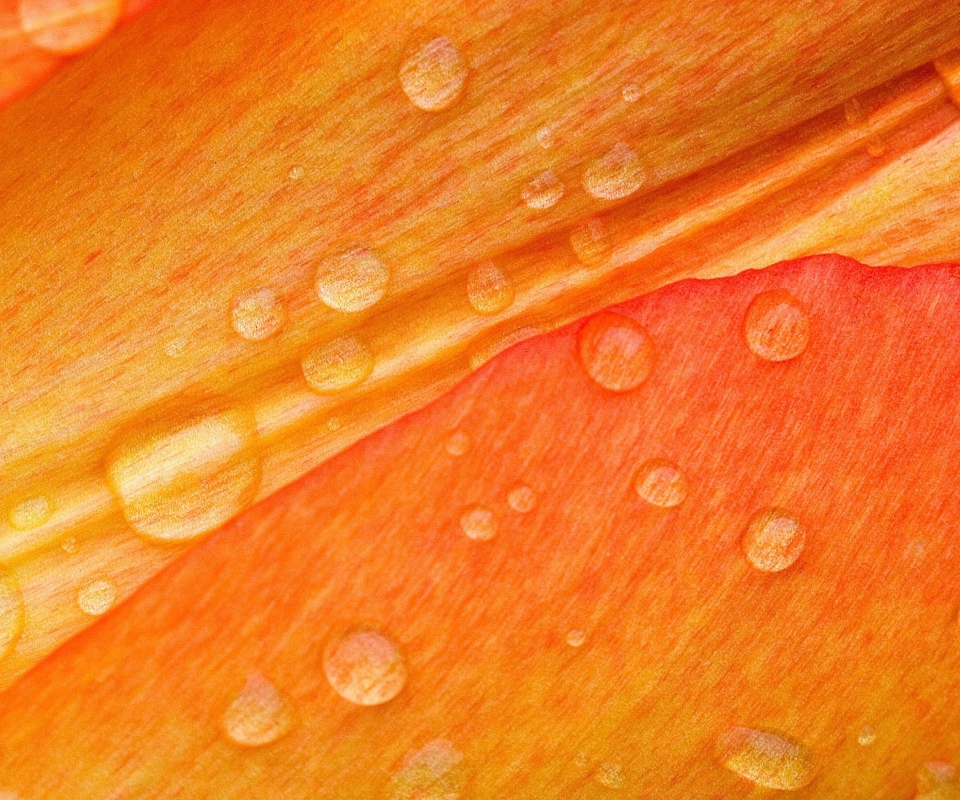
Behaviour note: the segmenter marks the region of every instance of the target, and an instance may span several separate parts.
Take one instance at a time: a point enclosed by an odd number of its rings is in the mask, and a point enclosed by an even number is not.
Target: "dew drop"
[[[11,508],[8,515],[9,522],[15,529],[24,531],[36,528],[48,521],[53,514],[53,507],[47,497],[41,495],[24,500]]]
[[[374,367],[374,357],[367,345],[352,335],[343,335],[321,345],[309,353],[302,361],[302,370],[307,381],[314,390],[322,394],[337,393],[363,382],[371,375]]]
[[[459,457],[464,455],[469,451],[471,444],[470,437],[465,433],[461,431],[454,431],[446,438],[445,447],[446,451],[450,456]]]
[[[797,561],[803,549],[805,541],[805,531],[796,518],[788,512],[778,508],[772,508],[762,511],[753,517],[742,539],[742,548],[747,558],[754,567],[765,572],[778,572],[788,568]]]
[[[554,145],[554,132],[552,128],[548,126],[543,126],[537,130],[535,135],[537,142],[543,149],[548,149]]]
[[[763,359],[776,362],[789,360],[798,356],[806,349],[810,334],[809,318],[804,306],[786,290],[779,289],[760,293],[753,300],[748,308],[743,325],[743,333],[749,348],[753,353]]]
[[[522,200],[530,209],[539,210],[547,209],[553,206],[562,198],[564,191],[564,186],[557,178],[553,171],[547,170],[530,181],[522,192]]]
[[[588,375],[600,386],[611,391],[624,392],[636,388],[646,380],[652,369],[654,361],[654,350],[651,338],[641,326],[632,319],[610,312],[602,312],[589,320],[581,329],[578,341],[581,362]]]
[[[625,102],[630,103],[635,103],[641,98],[641,91],[639,86],[633,83],[629,83],[622,88],[622,97]]]
[[[583,176],[583,185],[588,194],[597,199],[611,200],[624,198],[636,192],[646,181],[646,173],[636,152],[626,143],[620,142],[613,146],[607,154],[588,163]]]
[[[612,241],[606,226],[600,218],[594,217],[575,227],[570,234],[570,244],[578,260],[587,267],[596,267],[605,264],[610,258],[612,251]]]
[[[246,508],[254,499],[260,483],[261,463],[254,415],[247,407],[238,406],[203,415],[190,416],[180,420],[138,425],[124,437],[108,458],[107,473],[110,486],[119,501],[126,519],[139,534],[157,541],[182,541],[212,531]]]
[[[171,358],[181,358],[187,351],[188,341],[185,337],[179,336],[167,341],[164,345],[164,353]]]
[[[815,776],[815,764],[811,753],[802,745],[779,733],[742,727],[733,727],[720,738],[719,749],[720,759],[726,768],[761,787],[782,790],[797,790],[809,784]]]
[[[531,511],[535,508],[537,499],[534,491],[529,487],[525,485],[519,485],[510,490],[507,497],[508,505],[514,510],[520,513],[527,513]]]
[[[568,632],[566,638],[566,642],[570,647],[579,648],[586,642],[586,635],[584,631],[579,629],[575,629]]]
[[[248,678],[242,690],[225,711],[222,721],[225,734],[237,744],[248,747],[256,747],[272,743],[291,730],[295,722],[295,714],[291,705],[264,676],[258,673],[252,673]]]
[[[610,789],[618,790],[626,787],[626,780],[621,765],[614,763],[603,763],[597,769],[593,777],[595,782]]]
[[[862,746],[871,746],[876,740],[876,734],[874,729],[869,726],[865,726],[860,731],[858,735],[858,743]]]
[[[495,314],[509,307],[514,302],[515,294],[513,285],[507,276],[495,265],[491,262],[487,262],[474,268],[468,276],[467,287],[468,298],[471,305],[479,314]]]
[[[61,547],[64,552],[71,555],[76,553],[78,548],[77,540],[75,536],[68,536],[61,542]]]
[[[122,0],[19,0],[19,12],[21,28],[38,48],[60,54],[72,54],[87,49],[105,37],[118,21],[122,8]]]
[[[289,180],[297,181],[303,178],[305,174],[305,170],[304,167],[298,165],[291,168],[288,174]]]
[[[460,516],[460,525],[465,534],[472,540],[485,541],[490,539],[498,532],[498,524],[495,514],[488,508],[478,505],[474,505],[466,508]]]
[[[866,148],[867,154],[874,158],[878,158],[884,155],[887,150],[887,144],[880,138],[874,135],[867,144]]]
[[[436,739],[425,744],[421,749],[408,752],[391,780],[390,793],[391,800],[456,800],[465,787],[467,776],[462,754],[448,741],[443,739]]]
[[[463,92],[468,72],[467,66],[457,46],[447,37],[441,36],[424,41],[419,40],[409,47],[400,66],[399,78],[402,89],[412,103],[421,110],[437,112],[451,107],[460,97]]]
[[[573,761],[574,766],[581,768],[586,767],[588,763],[589,759],[587,754],[583,752],[579,752],[575,757]]]
[[[116,601],[117,587],[111,580],[96,580],[85,584],[78,589],[77,600],[79,608],[86,614],[93,616],[99,616],[109,611]]]
[[[260,287],[240,293],[234,300],[230,309],[232,327],[237,334],[248,341],[262,341],[276,334],[286,322],[286,309],[274,290],[268,287]]]
[[[635,477],[634,486],[636,493],[644,500],[650,504],[664,508],[672,508],[682,503],[687,495],[689,486],[686,478],[676,465],[666,459],[653,459],[644,463],[639,469]]]
[[[342,426],[342,420],[338,417],[331,417],[327,422],[327,428],[332,432],[340,430]]]
[[[381,299],[386,292],[390,274],[389,270],[373,252],[365,248],[358,248],[326,259],[320,265],[316,274],[316,291],[321,301],[331,309],[343,312],[359,312],[371,307]]]
[[[5,575],[0,575],[0,657],[5,656],[13,647],[22,631],[24,619],[24,609],[21,593],[12,578]]]
[[[951,764],[946,762],[928,762],[921,767],[917,775],[917,791],[914,800],[960,800],[960,781],[958,777],[956,768]]]
[[[324,672],[333,689],[342,697],[352,703],[367,706],[382,704],[396,697],[405,685],[407,678],[406,663],[397,646],[392,640],[375,630],[363,628],[354,630],[331,642],[326,648],[323,660]]]

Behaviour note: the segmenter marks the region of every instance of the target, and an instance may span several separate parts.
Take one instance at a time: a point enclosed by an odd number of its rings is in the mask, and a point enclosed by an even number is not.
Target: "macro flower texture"
[[[960,800],[960,78],[960,7],[955,0],[359,0],[0,0],[0,800],[770,800]]]

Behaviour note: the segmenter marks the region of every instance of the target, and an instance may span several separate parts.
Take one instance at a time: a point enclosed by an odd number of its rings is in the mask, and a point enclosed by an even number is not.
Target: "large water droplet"
[[[760,293],[752,301],[744,318],[743,332],[749,349],[760,358],[771,361],[785,361],[800,355],[807,346],[810,334],[809,318],[805,309],[788,291],[780,289]]]
[[[572,230],[570,236],[570,244],[578,260],[586,266],[591,267],[597,267],[605,264],[610,258],[612,251],[612,241],[606,225],[600,218],[590,218]]]
[[[122,0],[19,0],[20,23],[23,30],[37,47],[59,54],[72,54],[86,49],[102,39],[117,24],[122,8]]]
[[[331,642],[325,650],[323,662],[325,674],[333,689],[343,698],[353,703],[366,706],[382,704],[394,698],[401,691],[407,680],[407,670],[405,661],[396,644],[380,632],[370,629],[356,629]]]
[[[286,319],[286,312],[283,304],[274,290],[268,287],[260,287],[240,293],[234,300],[230,309],[232,328],[243,338],[250,341],[264,340],[279,332]]]
[[[467,65],[456,45],[446,36],[424,39],[420,38],[408,47],[400,67],[399,78],[403,91],[414,105],[423,110],[436,112],[449,108],[458,100],[464,89],[468,73]]]
[[[683,502],[687,495],[689,486],[686,478],[675,464],[665,459],[653,459],[644,463],[637,472],[634,483],[634,487],[638,495],[647,502],[653,505],[665,508],[672,508]]]
[[[583,185],[588,194],[597,199],[611,200],[624,198],[634,193],[646,182],[647,176],[636,152],[627,144],[619,142],[603,156],[589,162],[584,172]]]
[[[154,540],[178,541],[192,538],[216,529],[248,506],[254,500],[260,482],[261,466],[255,419],[251,411],[241,406],[175,421],[141,425],[133,429],[109,456],[107,470],[109,484],[119,500],[126,519],[138,533]]]
[[[721,761],[726,768],[762,787],[781,790],[797,790],[809,784],[815,776],[815,763],[811,753],[802,745],[777,732],[740,727],[733,727],[720,738],[719,753]]]
[[[358,248],[326,259],[319,266],[316,275],[316,291],[321,301],[332,309],[344,312],[357,312],[362,311],[376,304],[386,293],[390,275],[389,270],[373,252],[365,248]]]
[[[510,490],[507,497],[508,505],[514,510],[520,513],[527,513],[533,510],[536,505],[536,495],[532,488],[525,485],[519,485]]]
[[[607,762],[600,765],[594,774],[594,781],[601,785],[611,789],[619,790],[626,786],[626,780],[622,768],[619,764]]]
[[[343,335],[321,345],[309,353],[302,361],[302,370],[307,381],[314,390],[324,394],[339,392],[365,381],[374,369],[374,357],[368,346],[353,335]]]
[[[409,752],[404,758],[398,770],[391,779],[390,796],[393,800],[457,800],[464,788],[467,776],[462,755],[448,740],[437,739],[427,743],[420,749]]]
[[[4,575],[0,575],[0,657],[5,656],[13,647],[22,631],[24,619],[24,608],[21,594],[18,587],[11,577]]]
[[[474,505],[466,508],[460,516],[460,525],[465,534],[471,539],[481,541],[490,540],[498,532],[498,522],[494,513],[489,509],[480,505]]]
[[[559,181],[554,173],[548,170],[542,173],[530,181],[524,189],[522,193],[523,202],[530,208],[536,210],[541,210],[549,208],[556,204],[562,197],[564,192],[564,185]]]
[[[22,501],[11,508],[8,515],[9,523],[18,530],[26,531],[40,526],[49,520],[53,512],[53,507],[46,496],[37,496]]]
[[[274,742],[288,732],[295,724],[295,714],[291,705],[264,676],[258,673],[252,673],[248,678],[242,690],[225,711],[222,722],[227,736],[237,744],[249,747],[261,746]]]
[[[797,561],[803,549],[805,541],[805,532],[796,517],[780,508],[772,508],[762,511],[753,517],[742,539],[742,548],[747,558],[754,567],[764,572],[776,572],[784,570]]]
[[[465,433],[461,431],[453,431],[447,438],[445,444],[445,448],[448,454],[455,457],[459,457],[466,454],[469,450],[471,445],[470,437]]]
[[[487,262],[474,268],[469,274],[467,284],[468,299],[472,307],[481,314],[495,314],[507,308],[513,303],[515,294],[513,285],[500,269],[491,262]]]
[[[93,616],[99,616],[110,610],[116,601],[117,587],[112,581],[100,579],[89,582],[80,587],[77,596],[77,604],[84,613]]]
[[[610,312],[604,312],[591,318],[580,331],[578,342],[580,358],[584,368],[590,377],[603,388],[617,392],[624,392],[635,388],[645,381],[653,368],[654,358],[653,342],[644,329],[632,319]]]

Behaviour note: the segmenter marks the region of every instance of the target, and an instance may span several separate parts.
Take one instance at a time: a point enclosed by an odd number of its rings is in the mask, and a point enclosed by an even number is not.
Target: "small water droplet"
[[[367,706],[382,704],[396,697],[405,685],[407,678],[406,663],[397,646],[392,640],[376,630],[363,628],[353,630],[331,642],[325,649],[323,663],[325,674],[332,688],[342,697],[352,703]]]
[[[579,752],[575,757],[573,761],[574,765],[579,768],[582,768],[587,766],[589,759],[587,754],[583,752]]]
[[[751,302],[744,319],[743,332],[748,347],[754,354],[763,359],[776,362],[789,360],[798,356],[807,348],[810,335],[810,324],[808,315],[803,305],[786,290],[779,289],[760,293]]]
[[[533,510],[536,505],[536,495],[532,488],[525,485],[519,485],[510,490],[507,500],[510,507],[514,510],[520,513],[527,513]]]
[[[453,431],[447,438],[445,444],[445,448],[448,454],[455,457],[459,457],[465,454],[469,451],[471,444],[470,437],[465,433],[461,431]]]
[[[569,646],[577,648],[581,647],[586,642],[586,635],[583,630],[575,629],[568,632],[566,637],[566,641]]]
[[[188,341],[185,337],[179,336],[167,341],[164,345],[164,353],[171,358],[180,358],[185,354],[188,345]]]
[[[53,512],[53,507],[47,497],[41,495],[24,500],[11,508],[8,514],[8,518],[11,525],[18,530],[25,531],[38,527],[49,520]]]
[[[426,40],[418,39],[407,49],[400,67],[399,78],[402,89],[412,103],[422,110],[437,112],[451,107],[460,97],[464,89],[468,73],[467,65],[456,45],[447,37],[441,36]]]
[[[273,742],[285,735],[295,724],[295,714],[291,705],[264,676],[258,673],[252,673],[248,678],[242,690],[225,711],[222,721],[225,734],[237,744],[248,747],[262,746]]]
[[[77,540],[75,536],[68,536],[61,542],[61,547],[64,552],[71,555],[76,553],[78,548]]]
[[[960,781],[955,767],[949,762],[928,762],[921,767],[917,775],[917,791],[914,800],[960,800]]]
[[[286,310],[274,289],[267,287],[259,287],[241,293],[236,296],[230,310],[232,327],[237,334],[248,341],[262,341],[276,334],[286,321]]]
[[[867,142],[866,150],[869,155],[874,158],[878,158],[884,155],[887,150],[887,145],[880,137],[874,136]]]
[[[611,200],[624,198],[636,192],[647,180],[646,172],[636,152],[626,143],[620,142],[615,145],[603,156],[589,162],[584,172],[583,185],[588,194],[597,199]]]
[[[641,95],[641,91],[639,86],[633,83],[629,83],[624,86],[622,90],[622,97],[625,102],[634,103],[640,99]]]
[[[623,789],[626,785],[626,780],[622,768],[619,764],[607,762],[600,765],[594,775],[594,781],[599,784],[608,788],[616,790]]]
[[[480,505],[474,505],[466,508],[462,513],[460,519],[460,525],[463,531],[471,540],[486,541],[492,538],[498,531],[498,522],[494,513],[489,509]]]
[[[77,599],[78,606],[86,614],[93,616],[99,616],[109,611],[116,601],[117,587],[111,580],[96,580],[85,584],[78,590]]]
[[[852,98],[845,101],[843,108],[845,119],[848,125],[855,126],[863,122],[866,116],[861,103],[858,98]]]
[[[743,727],[733,727],[720,738],[719,751],[721,761],[726,768],[761,787],[782,790],[797,790],[809,784],[815,776],[815,764],[812,755],[804,746],[780,733]]]
[[[72,54],[87,49],[107,35],[117,22],[122,11],[122,0],[19,0],[20,27],[37,47],[59,54]]]
[[[778,508],[772,508],[762,511],[753,517],[742,539],[742,548],[747,558],[754,567],[765,572],[778,572],[788,568],[797,561],[803,549],[805,541],[805,531],[796,518],[788,512]]]
[[[651,459],[643,464],[637,472],[634,483],[635,492],[644,500],[650,504],[664,508],[672,508],[682,503],[686,497],[689,488],[687,479],[675,464],[665,459]]]
[[[588,375],[600,386],[611,391],[622,392],[636,388],[645,381],[650,374],[654,364],[654,349],[652,339],[641,326],[630,318],[610,312],[602,312],[589,320],[581,329],[578,342],[581,362]]]
[[[319,299],[331,309],[343,312],[360,312],[375,305],[386,293],[390,275],[389,269],[385,265],[370,249],[358,248],[325,259],[318,268],[316,275],[316,289]]]
[[[547,209],[553,206],[562,198],[564,191],[564,186],[557,178],[553,171],[547,170],[530,181],[522,192],[522,200],[530,209],[539,210]]]
[[[538,143],[543,149],[548,149],[554,145],[554,132],[552,128],[548,126],[543,126],[537,130],[535,136]]]
[[[304,167],[298,165],[291,168],[288,174],[289,179],[292,180],[297,181],[303,178],[305,174],[305,170]]]
[[[570,244],[578,260],[587,267],[596,267],[605,264],[610,258],[612,251],[612,241],[605,223],[599,218],[594,217],[575,227],[570,233]]]
[[[332,431],[336,431],[340,430],[342,426],[342,422],[339,417],[331,417],[327,422],[328,430]]]
[[[374,367],[374,357],[368,346],[353,335],[343,335],[321,345],[309,353],[302,361],[302,370],[307,381],[314,390],[323,394],[339,392],[361,383],[371,375]]]
[[[425,744],[421,749],[410,751],[403,759],[399,769],[391,778],[390,797],[394,800],[456,800],[465,787],[467,776],[462,754],[448,741],[443,739],[436,739]]]
[[[510,306],[514,302],[515,294],[513,285],[507,276],[495,265],[491,262],[486,262],[472,269],[468,277],[467,286],[468,299],[471,305],[479,314],[496,314]]]
[[[873,744],[876,740],[876,734],[874,729],[870,726],[865,726],[860,731],[858,735],[858,743],[862,746],[868,746]]]

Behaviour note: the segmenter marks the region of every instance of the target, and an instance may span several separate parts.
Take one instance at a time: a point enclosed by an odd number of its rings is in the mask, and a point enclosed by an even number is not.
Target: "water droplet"
[[[468,299],[471,305],[479,314],[495,314],[509,307],[514,302],[515,294],[513,285],[500,269],[490,261],[473,268],[468,277],[467,286]]]
[[[869,155],[874,158],[878,158],[882,156],[886,153],[887,147],[886,143],[879,136],[874,136],[867,142],[866,150]]]
[[[588,163],[584,173],[583,185],[588,194],[597,199],[611,200],[624,198],[636,192],[645,182],[647,178],[645,171],[636,152],[627,144],[620,142],[613,146],[607,154]]]
[[[328,430],[333,431],[337,431],[341,429],[342,425],[342,421],[337,417],[331,417],[327,422]]]
[[[843,108],[845,119],[848,125],[855,126],[863,122],[866,116],[861,103],[858,98],[852,98],[845,101]]]
[[[188,341],[185,337],[179,336],[167,341],[164,345],[164,352],[168,357],[175,358],[180,358],[185,354],[188,345]]]
[[[815,764],[811,753],[802,745],[779,733],[742,727],[733,727],[721,737],[719,748],[721,761],[726,768],[762,787],[781,790],[797,790],[809,784],[815,776]]]
[[[522,200],[530,209],[541,210],[552,207],[562,198],[564,191],[564,186],[552,171],[548,170],[542,173],[530,181],[522,192]]]
[[[917,791],[914,800],[960,800],[960,782],[958,778],[956,769],[952,764],[945,762],[928,762],[921,767],[917,775]]]
[[[766,360],[778,362],[795,358],[806,349],[810,334],[809,318],[804,306],[786,290],[779,289],[760,293],[752,301],[744,318],[743,332],[749,349],[756,355]]]
[[[481,541],[486,541],[492,538],[498,531],[498,522],[493,512],[487,508],[479,505],[473,505],[464,510],[460,518],[460,525],[465,534],[471,539]]]
[[[580,358],[586,372],[600,386],[611,391],[622,392],[636,388],[646,380],[653,368],[654,358],[653,342],[644,329],[632,319],[610,312],[603,312],[590,319],[581,329],[578,342]]]
[[[107,612],[115,604],[117,593],[117,586],[110,580],[96,580],[85,584],[79,590],[77,596],[77,604],[84,613],[93,616],[98,616]]]
[[[321,301],[331,309],[343,312],[359,312],[371,307],[381,299],[386,292],[390,274],[389,270],[373,252],[365,248],[359,248],[325,259],[319,266],[316,276],[316,291]]]
[[[587,766],[589,759],[587,754],[583,752],[579,752],[573,761],[574,765],[580,768]]]
[[[633,83],[629,83],[624,86],[622,90],[622,97],[625,102],[634,103],[640,99],[641,95],[640,87]]]
[[[447,438],[445,444],[445,448],[448,454],[457,457],[464,455],[469,451],[471,444],[470,437],[465,433],[461,431],[453,431]]]
[[[426,111],[442,111],[452,106],[459,98],[463,92],[468,72],[467,66],[457,46],[447,37],[441,36],[426,41],[418,40],[408,48],[400,67],[399,79],[403,91],[415,106]]]
[[[371,375],[374,367],[374,357],[367,345],[352,335],[343,335],[317,347],[302,360],[302,370],[307,381],[314,390],[323,394],[339,392],[361,383]]]
[[[295,722],[295,714],[291,705],[264,676],[258,673],[252,673],[248,678],[242,690],[229,706],[224,714],[222,722],[224,730],[229,738],[239,745],[250,747],[262,746],[275,741],[291,730]]]
[[[232,327],[242,338],[251,341],[262,341],[276,334],[286,321],[286,310],[275,291],[267,286],[244,291],[235,298],[230,310]]]
[[[406,663],[396,644],[378,631],[363,628],[354,630],[331,642],[325,650],[323,664],[326,676],[333,689],[342,697],[352,703],[366,706],[382,704],[394,698],[403,688],[407,679]]]
[[[261,466],[254,414],[247,408],[239,406],[179,420],[136,425],[109,456],[107,470],[110,486],[120,502],[125,518],[138,533],[150,539],[162,541],[182,541],[212,531],[246,508],[254,499],[260,484]]]
[[[566,637],[566,641],[569,646],[577,648],[581,647],[586,642],[586,635],[583,630],[576,629],[569,631]]]
[[[61,542],[61,549],[66,553],[71,555],[76,553],[78,548],[77,538],[74,536],[68,536]]]
[[[21,594],[16,584],[10,576],[0,575],[0,657],[5,656],[13,647],[22,631],[24,619],[24,608]]]
[[[805,541],[805,531],[796,518],[788,512],[778,508],[773,508],[762,511],[753,517],[742,539],[742,548],[747,558],[754,567],[765,572],[779,572],[789,567],[797,561],[803,549]]]
[[[541,148],[548,149],[554,145],[554,132],[552,128],[548,126],[543,126],[537,130],[535,137]]]
[[[53,512],[52,503],[44,496],[37,496],[25,500],[17,504],[10,509],[8,516],[10,524],[18,530],[25,531],[38,527],[49,520]]]
[[[611,789],[619,790],[626,786],[626,780],[622,768],[619,764],[607,762],[600,765],[594,775],[594,781],[599,784]]]
[[[858,735],[858,743],[862,746],[868,746],[873,744],[876,740],[876,734],[874,729],[870,726],[865,726],[860,731]]]
[[[301,166],[298,165],[291,168],[288,174],[289,179],[297,181],[303,178],[305,174],[305,169]]]
[[[390,797],[394,800],[456,800],[464,789],[467,777],[462,755],[448,740],[437,739],[427,743],[420,749],[409,752],[404,758],[399,769],[391,778]]]
[[[529,487],[524,485],[519,485],[510,490],[507,500],[510,507],[520,513],[527,513],[534,509],[537,500],[535,492]]]
[[[118,21],[122,8],[122,0],[19,0],[20,23],[23,30],[37,47],[59,54],[70,54],[79,52],[88,48],[105,37]]]
[[[587,267],[596,267],[605,264],[610,258],[612,251],[612,241],[606,226],[601,219],[595,217],[587,220],[573,229],[570,235],[570,244],[578,260]]]
[[[683,502],[688,492],[688,483],[686,478],[676,465],[666,459],[653,459],[644,463],[637,472],[634,483],[635,490],[642,499],[653,505],[665,508],[672,508]]]

